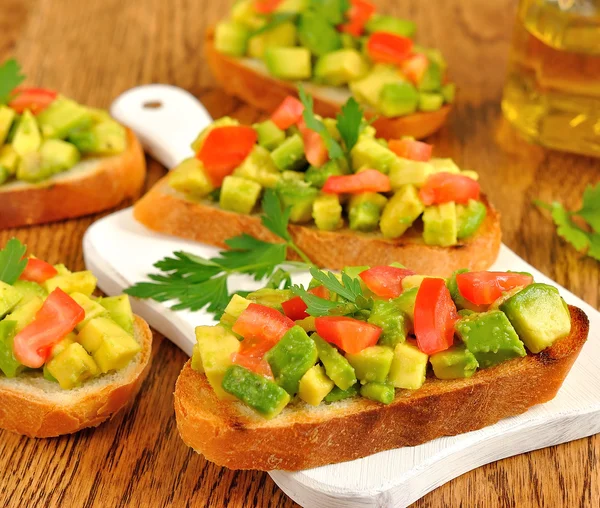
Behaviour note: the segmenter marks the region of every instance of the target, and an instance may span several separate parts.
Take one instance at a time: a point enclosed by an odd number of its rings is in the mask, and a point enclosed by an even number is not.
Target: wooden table
[[[568,207],[577,207],[585,185],[600,180],[600,160],[547,151],[517,139],[501,117],[499,104],[516,0],[404,0],[379,0],[382,9],[414,19],[420,28],[420,41],[442,48],[461,91],[449,124],[431,140],[438,155],[453,156],[462,167],[479,170],[483,186],[502,213],[503,241],[521,256],[598,309],[600,305],[600,263],[582,257],[555,235],[551,221],[531,204],[534,198],[562,200]],[[68,437],[36,441],[3,432],[0,439],[0,505],[91,506],[144,505],[249,506],[294,506],[265,473],[231,471],[214,466],[186,447],[176,432],[172,394],[185,354],[155,332],[153,368],[133,408],[99,428]],[[218,90],[203,59],[201,46],[205,28],[226,14],[230,2],[141,0],[127,2],[120,0],[3,0],[0,15],[0,60],[13,55],[23,64],[29,83],[55,88],[86,104],[107,107],[115,96],[133,86],[151,82],[171,83],[187,89],[201,99],[215,118],[229,113],[245,121],[256,121],[261,114]],[[600,436],[499,461],[466,474],[424,497],[414,506],[591,506],[600,499]],[[85,230],[98,216],[56,224],[0,232],[0,246],[14,235],[27,243],[31,252],[54,263],[64,262],[73,269],[83,269],[81,242]],[[164,173],[164,168],[150,158],[147,188]]]

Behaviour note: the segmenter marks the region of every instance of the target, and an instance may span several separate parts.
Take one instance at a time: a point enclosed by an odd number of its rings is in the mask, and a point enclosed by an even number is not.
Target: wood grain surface
[[[577,207],[586,184],[600,181],[600,160],[544,150],[517,139],[501,117],[499,106],[516,0],[404,0],[378,0],[382,10],[414,19],[420,28],[418,40],[441,48],[449,62],[451,73],[461,89],[449,124],[431,140],[438,155],[454,157],[461,166],[479,171],[484,188],[501,212],[505,243],[518,254],[595,307],[600,307],[600,263],[582,257],[556,236],[549,218],[531,205],[532,199],[560,200],[570,207]],[[38,441],[0,432],[0,506],[295,506],[265,473],[228,471],[212,465],[185,447],[176,433],[172,394],[176,378],[187,357],[160,334],[155,334],[153,369],[133,407],[104,426],[68,437]],[[261,118],[255,110],[219,92],[203,60],[201,45],[205,28],[226,14],[231,2],[204,0],[90,0],[83,2],[64,0],[2,0],[0,15],[0,60],[15,55],[25,68],[29,84],[54,88],[84,103],[107,108],[114,97],[134,85],[156,82],[177,84],[199,97],[215,118],[229,113],[246,122]],[[416,502],[415,507],[461,506],[600,506],[600,435],[489,464],[450,482]],[[0,232],[0,247],[13,235],[27,243],[31,252],[52,262],[65,262],[71,269],[83,269],[81,237],[97,216],[57,224]],[[149,158],[148,187],[165,173],[161,166]]]

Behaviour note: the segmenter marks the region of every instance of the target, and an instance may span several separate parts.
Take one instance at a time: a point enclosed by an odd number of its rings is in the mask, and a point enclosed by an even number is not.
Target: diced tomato
[[[58,94],[55,91],[41,88],[22,88],[18,87],[13,93],[13,97],[7,105],[21,115],[27,108],[34,114],[38,114],[49,106],[56,98]]]
[[[299,122],[302,118],[304,107],[300,101],[296,98],[288,95],[278,107],[272,115],[271,119],[280,129],[284,130]]]
[[[381,328],[371,324],[353,318],[342,316],[328,316],[324,317],[318,317],[314,320],[317,333],[325,340],[338,346],[344,351],[348,353],[355,354],[366,348],[376,344],[382,332]]]
[[[272,379],[274,378],[271,368],[268,362],[263,358],[247,356],[239,353],[233,353],[231,359],[233,364],[239,365],[248,369],[267,378]]]
[[[389,63],[399,65],[403,63],[411,54],[413,46],[413,41],[409,38],[385,32],[376,32],[371,35],[367,42],[367,53],[374,62]]]
[[[397,267],[387,266],[375,266],[360,273],[359,275],[366,285],[375,295],[389,299],[398,297],[403,292],[402,284],[402,280],[408,276],[417,274],[414,271]]]
[[[498,272],[481,271],[477,272],[467,272],[456,275],[457,286],[462,296],[471,302],[477,305],[489,305],[501,297],[504,292],[520,287],[528,286],[533,283],[533,276],[510,272]]]
[[[260,342],[265,341],[269,342],[273,345],[281,339],[289,329],[294,326],[294,322],[275,309],[255,303],[251,303],[242,313],[233,325],[232,330],[236,333],[244,337],[243,345],[246,340]]]
[[[366,192],[387,192],[391,190],[391,184],[388,176],[375,169],[370,169],[350,175],[330,176],[321,190],[326,193],[337,194],[347,193],[352,194],[358,194]]]
[[[457,309],[443,279],[435,278],[425,278],[422,282],[417,293],[414,310],[414,329],[419,349],[429,355],[445,350],[452,346],[454,338],[454,326],[458,318]]]
[[[412,83],[416,85],[420,83],[426,71],[429,64],[428,58],[423,54],[418,53],[412,55],[402,62],[401,67],[402,72]]]
[[[279,5],[283,0],[254,0],[254,9],[259,13],[264,14],[268,14],[273,12]]]
[[[25,269],[19,278],[22,280],[32,281],[40,284],[53,277],[58,273],[54,267],[45,261],[35,258],[29,258]]]
[[[282,303],[283,310],[286,316],[295,321],[304,319],[310,316],[306,312],[307,306],[299,295],[287,301]],[[323,286],[319,286],[307,291],[310,293],[321,298],[329,299],[329,290]]]
[[[375,5],[369,1],[365,0],[351,0],[351,6],[347,14],[348,22],[338,27],[339,30],[357,37],[361,36],[364,31],[364,27],[376,10]]]
[[[425,205],[429,205],[440,204],[453,201],[457,203],[465,204],[471,199],[478,200],[480,195],[480,186],[478,182],[469,177],[459,174],[445,172],[441,172],[430,175],[419,193],[420,198]]]
[[[306,129],[302,134],[305,150],[306,159],[312,166],[319,167],[323,166],[329,159],[328,150],[320,134],[310,129]]]
[[[85,318],[85,311],[75,300],[59,288],[56,288],[46,299],[32,322],[20,331],[14,338],[13,345],[15,358],[24,365],[31,368],[39,368],[45,363],[50,353],[51,348],[73,330],[77,324]]]
[[[424,142],[408,139],[402,139],[398,140],[390,140],[387,147],[397,155],[404,158],[417,161],[428,161],[431,159],[433,146]]]
[[[212,182],[216,187],[220,187],[224,178],[233,172],[234,169],[240,165],[252,150],[257,140],[257,133],[252,127],[246,126],[225,126],[212,129],[207,136],[200,150],[196,157],[203,163],[205,170]]]

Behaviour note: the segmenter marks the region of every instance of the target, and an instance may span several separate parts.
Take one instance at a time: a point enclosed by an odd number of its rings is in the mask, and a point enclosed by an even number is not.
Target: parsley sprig
[[[23,272],[27,264],[27,259],[23,258],[26,251],[26,246],[21,243],[18,239],[12,237],[6,244],[4,249],[0,250],[0,281],[10,285],[14,284]]]
[[[0,104],[4,104],[8,103],[15,88],[23,82],[25,78],[21,71],[21,67],[15,59],[9,59],[0,66]]]
[[[588,185],[584,191],[582,207],[578,210],[573,212],[566,210],[563,205],[556,201],[550,204],[542,202],[538,200],[534,201],[537,206],[550,211],[553,220],[557,228],[557,234],[571,244],[574,248],[580,252],[584,252],[589,256],[600,261],[600,183],[595,186]],[[584,222],[585,226],[581,227],[576,221],[577,220]]]
[[[246,234],[231,238],[225,242],[230,250],[222,251],[215,258],[206,259],[183,251],[175,252],[172,257],[167,257],[154,264],[163,273],[147,275],[151,282],[139,282],[124,291],[131,296],[163,302],[173,300],[178,302],[172,306],[173,310],[189,309],[195,311],[206,307],[209,313],[221,314],[231,299],[231,294],[228,288],[228,280],[231,275],[242,274],[251,275],[256,281],[268,278],[266,286],[273,288],[288,288],[291,284],[290,272],[279,265],[299,265],[312,264],[307,256],[297,247],[288,231],[289,209],[282,210],[281,203],[273,190],[267,190],[262,202],[263,212],[261,219],[264,226],[281,239],[284,243],[272,243],[263,241]],[[298,254],[305,263],[293,263],[285,260],[289,248]]]

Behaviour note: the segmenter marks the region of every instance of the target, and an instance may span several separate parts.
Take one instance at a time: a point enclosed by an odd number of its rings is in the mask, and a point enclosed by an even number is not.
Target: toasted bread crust
[[[224,402],[217,399],[205,376],[191,369],[188,361],[178,379],[174,396],[178,429],[184,442],[213,462],[232,469],[285,470],[299,470],[352,460],[386,450],[421,444],[439,437],[456,435],[489,426],[504,418],[520,414],[532,406],[552,400],[558,391],[587,338],[589,327],[587,316],[579,308],[571,307],[572,327],[570,335],[539,354],[511,360],[494,367],[479,371],[472,378],[445,381],[430,377],[422,388],[413,392],[402,390],[397,392],[395,400],[387,406],[361,398],[356,398],[315,409],[303,404],[294,409],[286,410],[273,420],[268,421],[240,409],[240,403]]]
[[[228,56],[218,52],[214,45],[214,29],[210,28],[207,32],[205,40],[205,55],[216,79],[226,92],[239,98],[257,108],[272,113],[288,95],[298,96],[296,83],[283,81],[257,72],[241,63],[240,59]],[[407,135],[422,138],[426,137],[437,131],[444,124],[451,108],[448,104],[437,111],[431,112],[421,112],[393,118],[384,117],[368,111],[364,114],[369,118],[379,116],[373,125],[377,130],[378,136],[387,139],[392,139]],[[311,87],[310,93],[314,96],[314,112],[324,117],[335,117],[342,105],[318,94],[318,87]]]
[[[113,416],[135,398],[149,370],[152,344],[152,334],[146,322],[135,315],[135,332],[142,345],[141,357],[134,370],[128,373],[126,378],[120,378],[112,383],[70,398],[67,402],[56,403],[49,401],[41,390],[35,392],[19,390],[12,385],[8,386],[0,381],[0,428],[16,433],[37,438],[44,438],[73,433],[88,427],[96,427]]]
[[[381,265],[399,262],[418,272],[447,277],[456,269],[465,268],[480,270],[488,268],[495,261],[501,242],[499,213],[483,197],[488,210],[486,219],[476,234],[452,247],[427,246],[424,242],[420,232],[412,228],[401,237],[394,240],[385,239],[380,233],[361,233],[345,228],[332,232],[319,230],[314,226],[290,225],[290,231],[296,243],[316,265],[333,269],[341,269],[346,266]],[[163,178],[134,206],[134,217],[152,230],[225,248],[225,240],[244,233],[266,241],[276,242],[280,240],[261,224],[259,216],[239,214],[223,210],[207,201],[199,202],[188,200],[169,186],[166,178]],[[291,253],[290,259],[299,259],[295,253]]]
[[[0,186],[0,229],[45,223],[77,217],[106,210],[116,206],[127,198],[136,196],[140,191],[144,182],[146,171],[145,159],[141,145],[132,131],[127,129],[127,150],[122,154],[95,159],[97,163],[79,175],[71,177],[68,171],[57,178],[38,184]]]

